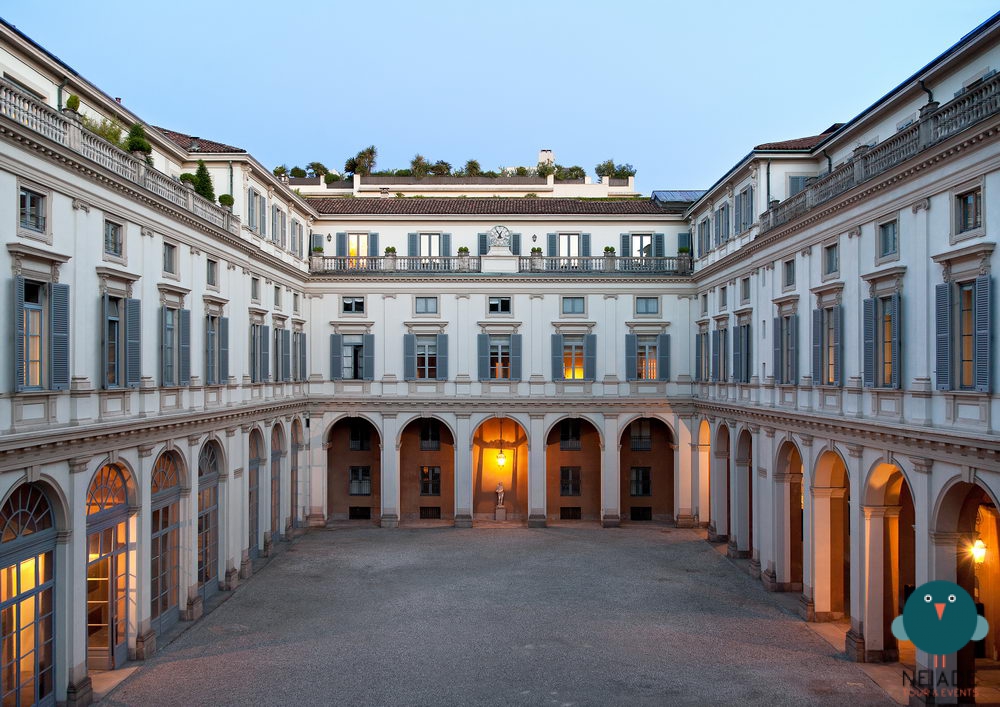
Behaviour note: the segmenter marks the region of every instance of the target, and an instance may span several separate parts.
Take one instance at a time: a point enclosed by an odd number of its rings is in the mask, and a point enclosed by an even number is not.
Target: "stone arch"
[[[386,442],[379,424],[372,416],[365,414],[344,414],[338,416],[327,425],[324,432],[324,446],[327,450],[327,521],[347,520],[380,521],[382,506],[382,455]]]
[[[597,423],[588,415],[566,415],[560,416],[547,427],[545,435],[546,512],[547,520],[601,520],[603,450],[606,442]],[[573,420],[580,420],[579,426],[571,424]]]
[[[812,608],[807,617],[817,621],[838,620],[852,615],[850,587],[851,572],[850,555],[852,532],[850,512],[851,496],[850,473],[845,459],[836,448],[827,447],[819,452],[813,465],[813,482],[810,487],[812,507],[812,553],[813,557]]]
[[[711,467],[710,477],[713,518],[708,530],[708,541],[713,542],[728,542],[733,532],[733,511],[732,494],[733,488],[731,442],[731,429],[725,421],[719,421],[712,432],[709,459]]]
[[[601,449],[605,449],[606,440],[604,439],[603,426],[599,421],[595,420],[591,414],[587,413],[573,414],[567,413],[561,415],[550,423],[545,430],[543,439],[548,440],[549,436],[553,430],[565,420],[570,419],[579,419],[584,420],[590,424],[597,433]]]
[[[674,496],[675,472],[674,463],[676,443],[671,427],[659,416],[635,415],[620,429],[618,439],[620,510],[622,519],[629,521],[648,521],[671,522],[675,520],[674,515],[675,501]]]
[[[798,444],[790,434],[785,434],[778,443],[775,459],[773,478],[775,503],[781,511],[775,515],[779,522],[776,528],[777,552],[775,567],[772,574],[765,573],[765,585],[772,591],[803,591],[804,543],[804,463]]]
[[[457,432],[455,426],[449,422],[445,417],[437,414],[431,414],[417,413],[399,421],[398,428],[394,442],[397,449],[400,448],[403,432],[407,426],[417,420],[424,419],[434,419],[446,427],[451,436],[452,440],[457,441]]]
[[[663,423],[667,428],[672,443],[676,443],[678,436],[675,426],[671,422],[672,416],[663,415],[662,413],[650,412],[652,413],[635,413],[619,420],[620,424],[617,433],[617,439],[620,441],[624,433],[634,421],[642,419],[653,419]]]
[[[349,419],[361,419],[367,421],[375,429],[379,436],[379,444],[381,445],[382,430],[381,426],[382,420],[378,419],[374,416],[365,412],[353,412],[349,413],[342,413],[336,416],[327,422],[323,432],[322,439],[326,442],[330,442],[330,435],[334,427],[339,423]]]
[[[400,424],[395,443],[399,453],[399,519],[401,523],[416,520],[437,520],[454,521],[456,502],[455,494],[456,442],[452,428],[436,415],[413,415],[404,423]]]
[[[482,417],[472,428],[470,451],[471,457],[473,519],[492,520],[502,516],[507,520],[526,521],[529,515],[528,494],[528,452],[530,441],[527,424],[515,416],[494,414]],[[503,513],[498,513],[496,487],[501,481],[505,486]],[[505,462],[502,466],[497,463],[497,454],[501,451],[499,443],[502,438]]]

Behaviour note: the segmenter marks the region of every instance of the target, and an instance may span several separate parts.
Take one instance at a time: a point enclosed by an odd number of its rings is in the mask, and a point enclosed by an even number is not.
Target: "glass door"
[[[128,590],[128,563],[126,522],[122,521],[110,527],[88,534],[87,592],[87,617],[88,669],[105,670],[121,666],[127,659],[126,621],[127,613],[126,602]]]

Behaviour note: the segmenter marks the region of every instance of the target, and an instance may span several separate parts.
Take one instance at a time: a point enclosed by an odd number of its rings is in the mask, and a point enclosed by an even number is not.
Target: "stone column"
[[[456,417],[454,448],[455,458],[454,462],[455,478],[455,528],[470,528],[473,524],[473,475],[471,451],[472,433],[470,415],[466,413],[458,413]]]
[[[673,447],[674,465],[674,517],[677,527],[685,528],[694,527],[694,508],[693,489],[696,485],[698,448],[691,442],[693,418],[675,418],[676,439]]]
[[[601,451],[602,455],[601,474],[602,485],[601,502],[602,527],[618,527],[620,523],[620,442],[618,435],[618,415],[603,415],[603,439]]]
[[[249,474],[247,468],[249,461],[249,450],[248,446],[250,425],[242,425],[236,435],[229,440],[229,456],[235,468],[233,482],[229,489],[227,509],[230,518],[229,527],[235,534],[233,547],[239,549],[241,559],[239,575],[240,579],[247,579],[251,576],[253,569],[249,554]]]
[[[92,701],[92,688],[87,666],[86,588],[87,538],[87,521],[85,500],[92,472],[89,457],[70,461],[71,488],[67,490],[67,511],[73,531],[65,535],[61,533],[57,536],[57,552],[61,551],[66,561],[64,566],[67,571],[63,579],[57,582],[56,598],[65,600],[58,605],[65,608],[63,622],[65,641],[68,645],[68,666],[67,705],[89,705]],[[64,642],[57,637],[57,647]],[[59,619],[60,613],[54,614]]]
[[[225,430],[226,441],[223,445],[223,466],[220,470],[218,482],[218,499],[219,513],[218,522],[219,532],[218,541],[220,570],[220,588],[229,591],[235,589],[239,582],[239,564],[236,559],[241,554],[231,518],[233,504],[232,495],[240,496],[239,480],[227,449],[233,446],[228,441],[237,435],[238,427],[233,427]],[[197,531],[197,516],[193,519],[195,534]],[[197,512],[197,496],[195,496],[194,504]]]
[[[768,591],[780,591],[780,585],[787,581],[788,570],[790,563],[790,551],[788,539],[790,475],[786,473],[773,473],[771,486],[772,492],[772,527],[774,532],[773,541],[774,554],[773,559],[762,572],[762,580],[765,587]]]
[[[308,494],[304,501],[308,510],[306,520],[308,527],[323,527],[326,523],[328,511],[327,506],[327,492],[328,472],[327,468],[328,456],[328,446],[324,438],[324,432],[327,427],[329,415],[325,414],[320,418],[310,418],[308,430],[304,430],[308,437],[307,464],[299,470],[301,475],[308,475]]]
[[[712,514],[712,520],[709,526],[708,538],[710,542],[720,542],[727,541],[730,533],[729,522],[727,515],[731,515],[732,510],[730,506],[730,513],[726,514],[726,506],[728,497],[726,489],[728,474],[728,453],[722,453],[716,448],[711,451],[710,458],[711,462],[710,487]]]
[[[382,488],[381,501],[382,505],[381,518],[381,528],[398,528],[400,513],[399,509],[400,497],[399,458],[400,448],[398,439],[398,420],[396,414],[382,414],[381,465],[381,478]]]
[[[529,455],[529,468],[528,472],[529,490],[528,494],[529,510],[528,527],[545,527],[547,516],[546,491],[546,468],[544,414],[531,414],[529,421],[528,439]]]
[[[150,585],[151,559],[151,487],[152,469],[154,465],[153,445],[146,445],[138,448],[139,459],[135,469],[137,485],[142,488],[145,483],[145,492],[140,493],[140,508],[134,524],[136,534],[133,539],[136,552],[133,556],[135,569],[134,594],[136,636],[132,659],[145,660],[153,655],[156,649],[156,633],[151,627]],[[187,524],[189,516],[186,503],[190,494],[182,495],[179,503],[181,515],[179,553],[180,572],[178,579],[178,600],[182,611],[186,597],[186,563],[188,559]]]

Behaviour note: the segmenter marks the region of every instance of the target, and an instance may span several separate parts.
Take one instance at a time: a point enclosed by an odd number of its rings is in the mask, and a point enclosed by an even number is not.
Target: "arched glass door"
[[[129,590],[128,521],[128,504],[126,472],[114,463],[102,467],[96,474],[88,490],[87,503],[87,624],[88,668],[96,670],[111,669],[123,665],[127,658],[127,599]]]
[[[54,650],[54,561],[56,532],[52,510],[45,493],[35,484],[23,484],[14,491],[0,509],[0,699],[3,705],[55,705],[53,656]]]
[[[256,558],[259,554],[259,480],[260,470],[265,460],[263,440],[259,431],[253,430],[250,436],[250,457],[248,467],[248,512],[249,528],[248,553],[251,558]]]
[[[177,456],[170,451],[160,455],[153,468],[151,491],[151,623],[159,635],[179,619],[179,583],[180,553],[179,543],[180,473]]]
[[[271,481],[271,512],[270,523],[272,542],[276,542],[280,539],[283,529],[281,525],[280,483],[281,471],[281,462],[284,451],[284,439],[281,427],[277,425],[272,430],[271,451],[271,465],[270,469]]]
[[[199,456],[198,473],[199,477],[198,490],[198,586],[204,600],[218,590],[218,529],[219,525],[218,482],[221,467],[219,449],[216,442],[208,442],[203,447]]]

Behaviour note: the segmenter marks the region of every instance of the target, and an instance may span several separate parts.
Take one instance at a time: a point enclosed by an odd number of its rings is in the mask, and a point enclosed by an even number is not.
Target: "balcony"
[[[527,273],[532,272],[573,275],[584,273],[643,275],[689,274],[691,270],[691,258],[687,254],[670,257],[628,257],[606,256],[574,257],[557,257],[532,255],[519,257],[519,271]]]
[[[426,274],[433,273],[481,272],[481,258],[470,256],[436,256],[430,257],[416,256],[334,256],[313,255],[310,260],[310,268],[312,273],[339,274],[354,274],[363,275],[367,273],[380,274],[389,272]]]
[[[799,193],[765,211],[760,218],[760,233],[765,233],[797,219],[812,209],[890,170],[917,155],[1000,112],[1000,73],[941,106],[931,102],[923,108],[918,122],[874,146],[859,148],[852,158]]]
[[[454,256],[450,257],[400,256],[333,256],[313,255],[310,260],[310,269],[313,274],[355,275],[395,273],[400,274],[509,273],[514,264],[509,256]],[[672,257],[548,257],[536,256],[517,256],[517,272],[568,276],[594,274],[629,276],[685,275],[691,273],[691,258],[687,255]]]

